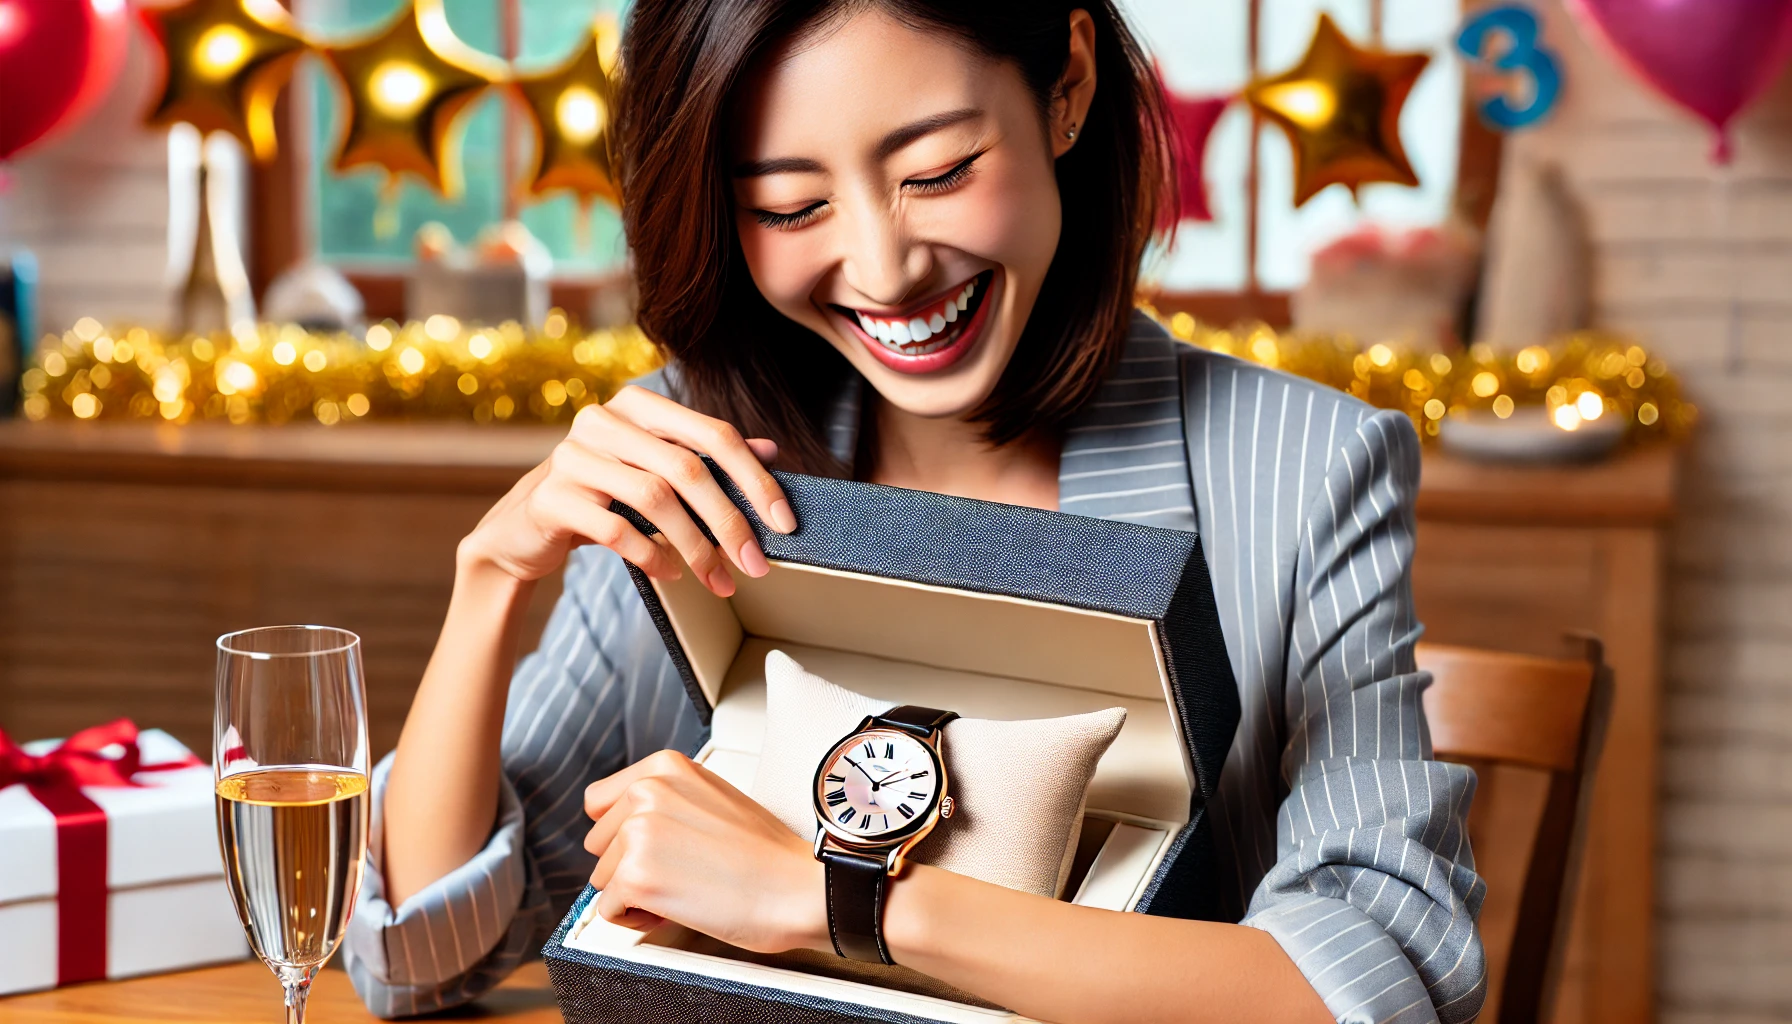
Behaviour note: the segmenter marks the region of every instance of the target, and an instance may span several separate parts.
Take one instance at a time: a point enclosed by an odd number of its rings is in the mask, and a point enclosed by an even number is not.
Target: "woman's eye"
[[[957,186],[971,174],[975,162],[983,153],[979,152],[968,157],[937,177],[908,179],[903,182],[904,186],[926,194],[938,193],[948,191]]]
[[[815,218],[826,205],[826,201],[817,201],[802,209],[789,213],[781,213],[756,209],[752,211],[754,217],[762,226],[776,230],[790,230],[802,226]]]

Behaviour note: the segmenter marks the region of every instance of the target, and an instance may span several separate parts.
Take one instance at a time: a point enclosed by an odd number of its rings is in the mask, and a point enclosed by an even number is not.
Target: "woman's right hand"
[[[571,548],[591,542],[609,548],[653,577],[669,579],[681,576],[680,556],[714,594],[729,596],[735,588],[728,562],[751,576],[764,576],[769,566],[744,515],[732,504],[695,452],[706,453],[737,483],[763,522],[783,534],[797,528],[793,509],[765,465],[776,458],[777,444],[767,439],[746,439],[729,423],[695,412],[639,386],[627,386],[607,403],[581,408],[568,434],[545,461],[525,475],[460,544],[461,566],[492,566],[521,581],[539,580],[561,567]],[[631,506],[662,532],[652,540],[609,507],[613,498]],[[719,543],[711,545],[686,508],[688,503]]]

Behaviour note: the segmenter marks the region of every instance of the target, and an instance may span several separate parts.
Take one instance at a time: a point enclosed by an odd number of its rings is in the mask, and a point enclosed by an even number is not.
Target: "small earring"
[[[1075,140],[1077,133],[1074,123],[1065,133],[1066,140]]]

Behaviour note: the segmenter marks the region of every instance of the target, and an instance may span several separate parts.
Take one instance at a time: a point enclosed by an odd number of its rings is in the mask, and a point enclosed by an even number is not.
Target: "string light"
[[[1365,348],[1345,337],[1279,331],[1260,325],[1222,330],[1203,325],[1186,313],[1176,313],[1163,321],[1174,336],[1205,348],[1280,369],[1345,391],[1373,405],[1406,413],[1423,439],[1437,438],[1443,420],[1484,410],[1506,420],[1521,406],[1541,406],[1550,422],[1568,431],[1610,414],[1624,422],[1635,442],[1682,438],[1697,420],[1698,409],[1681,398],[1679,384],[1662,361],[1629,338],[1590,331],[1568,336],[1549,346],[1531,346],[1505,353],[1481,343],[1455,354],[1423,352],[1380,341]]]
[[[576,329],[555,309],[537,333],[511,322],[495,328],[472,328],[443,315],[419,323],[370,325],[363,338],[284,326],[245,324],[211,336],[168,337],[139,328],[110,332],[96,320],[82,317],[65,335],[45,337],[21,382],[25,417],[187,422],[278,423],[309,420],[331,426],[369,419],[470,419],[476,422],[566,422],[580,406],[608,399],[621,385],[659,365],[658,350],[634,327],[587,332]],[[1363,348],[1345,337],[1277,331],[1261,325],[1220,331],[1179,312],[1166,320],[1171,333],[1184,341],[1336,387],[1376,406],[1406,413],[1424,439],[1437,437],[1441,420],[1485,410],[1504,420],[1522,406],[1541,406],[1556,426],[1571,430],[1608,415],[1618,417],[1636,442],[1682,438],[1699,417],[1664,362],[1627,338],[1588,332],[1506,354],[1480,343],[1454,355],[1421,351],[1383,342]]]
[[[45,337],[22,379],[22,411],[28,419],[133,420],[182,424],[203,420],[242,424],[311,421],[328,426],[378,419],[566,422],[583,405],[606,400],[624,383],[657,367],[660,358],[654,346],[634,327],[586,332],[572,328],[563,313],[554,311],[558,335],[526,331],[515,323],[470,330],[451,317],[432,318],[429,325],[381,323],[369,327],[363,339],[340,333],[314,333],[289,325],[241,325],[226,335],[171,337],[137,328],[109,333],[98,322],[85,319],[65,334]]]

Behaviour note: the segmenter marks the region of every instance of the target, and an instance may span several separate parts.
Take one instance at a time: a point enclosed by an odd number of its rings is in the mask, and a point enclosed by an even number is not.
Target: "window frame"
[[[279,96],[274,114],[284,144],[272,162],[251,164],[249,180],[249,250],[246,254],[252,289],[258,303],[277,274],[309,257],[305,227],[308,173],[301,110],[288,89]],[[1260,322],[1279,328],[1290,324],[1290,293],[1259,288],[1257,274],[1259,223],[1259,138],[1265,122],[1253,109],[1246,179],[1246,285],[1238,290],[1158,290],[1141,296],[1164,313],[1186,312],[1209,324]],[[1454,203],[1454,214],[1481,231],[1486,228],[1497,191],[1503,138],[1481,122],[1471,90],[1464,90]],[[405,319],[405,271],[343,264],[338,267],[362,295],[368,319]],[[630,287],[627,270],[603,274],[573,272],[550,280],[550,303],[583,318],[600,292]],[[1262,0],[1249,0],[1247,65],[1251,78],[1258,73]],[[1380,38],[1383,0],[1370,0],[1371,38]],[[506,25],[506,52],[515,52],[515,26]],[[1479,6],[1483,0],[1462,0],[1463,11]],[[507,136],[516,130],[516,121],[506,118]],[[515,6],[506,2],[505,9],[514,17]]]

